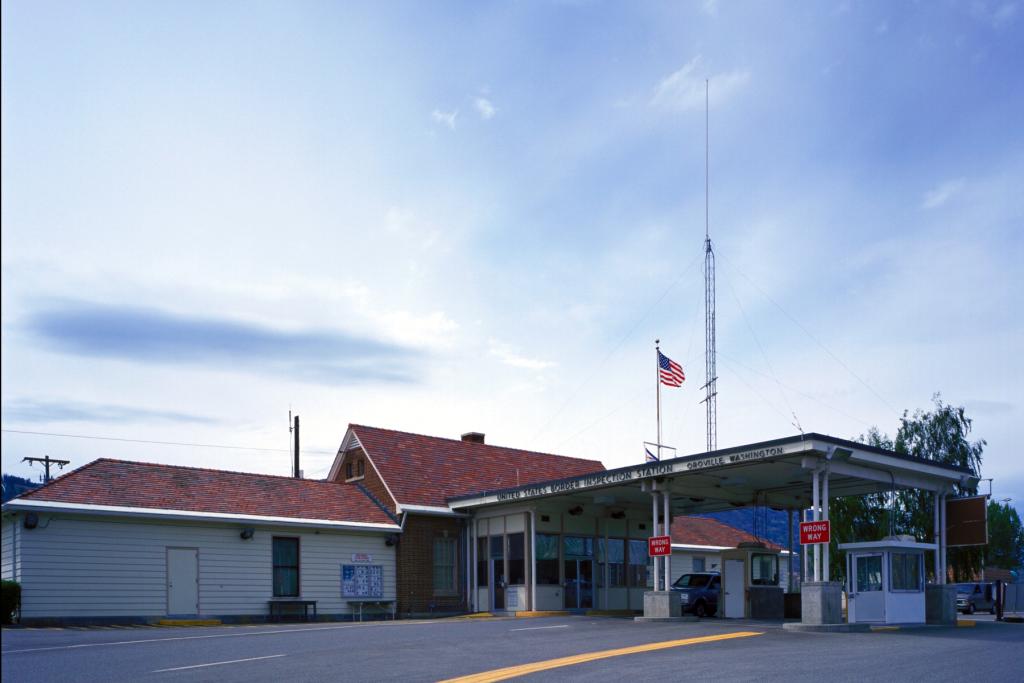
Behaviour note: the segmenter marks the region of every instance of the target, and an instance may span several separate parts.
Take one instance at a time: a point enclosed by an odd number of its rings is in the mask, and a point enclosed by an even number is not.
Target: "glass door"
[[[594,539],[589,537],[565,536],[563,540],[563,571],[564,605],[566,609],[589,609],[593,607],[594,577],[593,570],[594,558]]]
[[[849,597],[850,622],[885,622],[885,599],[883,579],[883,567],[882,554],[878,553],[871,554],[853,554],[851,560],[851,589]]]
[[[492,590],[492,610],[505,610],[505,589],[507,585],[505,571],[504,546],[504,536],[491,536],[490,541],[490,574]]]

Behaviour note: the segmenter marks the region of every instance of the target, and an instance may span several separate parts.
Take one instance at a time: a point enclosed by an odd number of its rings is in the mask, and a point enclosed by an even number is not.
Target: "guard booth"
[[[889,536],[881,541],[838,544],[839,549],[847,552],[846,564],[847,576],[846,586],[849,623],[910,624],[926,622],[926,596],[924,578],[924,551],[935,551],[936,545],[917,542],[913,536]]]
[[[769,548],[764,543],[742,543],[735,549],[722,551],[722,596],[719,602],[719,615],[728,618],[782,619],[784,615],[784,604],[783,589],[780,585],[779,559],[781,551]]]

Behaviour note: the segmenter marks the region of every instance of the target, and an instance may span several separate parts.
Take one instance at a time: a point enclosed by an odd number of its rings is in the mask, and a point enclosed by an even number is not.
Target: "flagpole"
[[[657,455],[659,463],[661,456],[661,445],[662,439],[661,428],[660,405],[660,388],[661,384],[660,379],[660,339],[656,339],[656,396],[657,432]]]

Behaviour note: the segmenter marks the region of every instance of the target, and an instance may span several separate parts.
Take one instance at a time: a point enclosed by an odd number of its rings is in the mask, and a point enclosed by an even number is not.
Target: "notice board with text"
[[[383,566],[379,565],[359,564],[361,565],[344,564],[341,568],[341,591],[343,597],[364,598],[378,598],[383,596]]]

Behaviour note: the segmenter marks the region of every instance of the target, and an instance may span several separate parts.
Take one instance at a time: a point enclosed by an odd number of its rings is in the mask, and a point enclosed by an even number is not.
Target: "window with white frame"
[[[435,594],[452,594],[457,592],[457,539],[452,537],[435,537],[433,548],[433,585]]]

